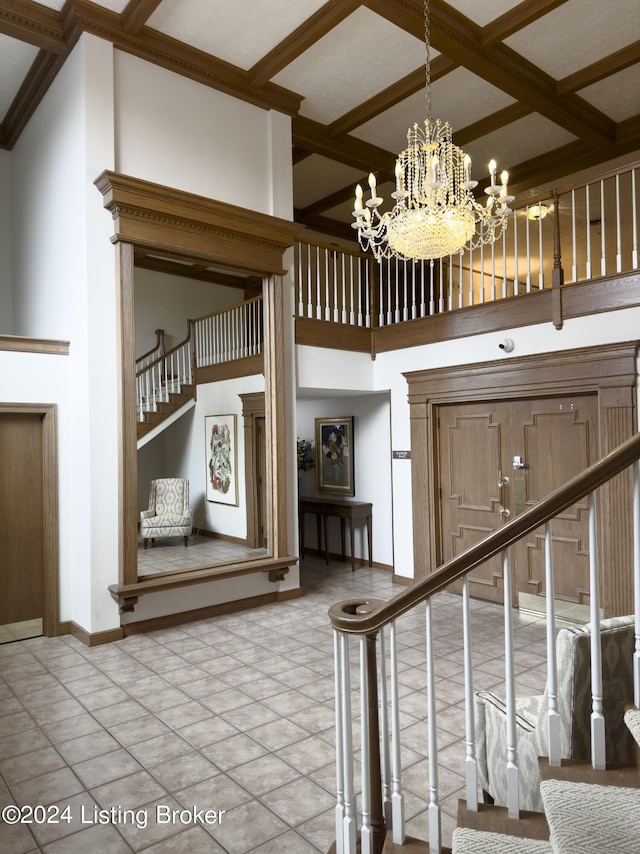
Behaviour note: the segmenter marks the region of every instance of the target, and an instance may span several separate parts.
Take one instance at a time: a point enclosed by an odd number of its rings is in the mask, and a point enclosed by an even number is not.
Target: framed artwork
[[[352,496],[355,494],[354,477],[353,433],[353,416],[338,418],[315,418],[316,442],[316,487],[318,492]]]
[[[214,415],[205,417],[206,483],[207,481],[206,497],[207,501],[238,506],[236,414],[229,415]]]

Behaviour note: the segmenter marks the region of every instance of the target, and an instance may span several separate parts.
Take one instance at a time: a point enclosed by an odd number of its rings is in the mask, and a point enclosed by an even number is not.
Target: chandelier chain
[[[431,85],[431,68],[430,45],[430,19],[429,0],[425,0],[424,9],[424,22],[425,44],[426,59],[425,64],[426,90],[426,116],[428,120],[432,120]]]

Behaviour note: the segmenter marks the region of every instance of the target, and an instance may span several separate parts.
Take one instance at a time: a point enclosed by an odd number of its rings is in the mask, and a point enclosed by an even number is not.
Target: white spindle
[[[402,319],[405,321],[409,319],[409,313],[408,315],[409,305],[409,297],[408,286],[409,286],[407,274],[407,262],[406,258],[403,262],[403,296]]]
[[[616,215],[616,272],[618,273],[622,272],[622,238],[621,229],[620,206],[620,184],[619,175],[616,173],[615,180],[615,193]]]
[[[458,307],[462,309],[464,302],[463,272],[463,250],[461,249],[459,253],[459,274],[458,278],[459,284],[458,303]]]
[[[369,702],[367,656],[367,639],[365,635],[361,635],[359,639],[360,655],[360,675],[361,749],[362,821],[360,835],[360,848],[361,854],[373,854],[373,839],[371,821],[371,803],[372,795],[370,787],[371,760],[369,738]]]
[[[635,640],[633,666],[634,676],[634,705],[640,709],[640,462],[636,461],[633,467],[633,541],[634,591],[635,625]]]
[[[576,212],[575,189],[572,189],[571,194],[571,207],[572,229],[572,282],[577,282],[578,276],[577,244],[577,233]]]
[[[546,625],[548,704],[548,757],[550,766],[561,766],[560,718],[558,711],[558,699],[555,618],[553,547],[551,527],[551,522],[546,522],[545,527],[545,578],[546,600]]]
[[[398,845],[403,845],[405,837],[404,800],[401,784],[401,756],[398,683],[397,654],[396,621],[393,621],[390,626],[390,644],[391,698],[392,765],[393,784],[392,799],[392,841]]]
[[[525,289],[527,293],[531,293],[531,263],[530,240],[530,234],[529,205],[526,209],[525,224],[526,252],[526,277],[525,281],[526,285]]]
[[[631,186],[632,228],[632,269],[638,269],[638,231],[637,214],[636,191],[636,169],[634,168],[631,172]]]
[[[344,253],[341,253],[341,275],[342,307],[340,315],[343,323],[348,323],[347,300],[346,277],[346,257]],[[349,263],[351,268],[352,256],[349,256]],[[353,318],[351,318],[351,323],[353,323]],[[349,278],[351,282],[351,274]]]
[[[539,269],[538,274],[538,287],[540,291],[544,288],[544,268],[543,245],[543,216],[538,218],[538,262]]]
[[[606,766],[605,731],[605,723],[603,711],[603,696],[601,652],[598,564],[597,518],[595,493],[591,493],[589,497],[589,559],[590,581],[591,663],[592,710],[591,717],[591,735],[592,767],[596,770],[604,770]]]
[[[356,840],[357,830],[357,805],[354,787],[352,758],[353,750],[351,715],[350,664],[349,659],[348,636],[340,633],[341,674],[342,678],[342,731],[344,802],[343,841],[343,848],[344,854],[356,854],[357,848]]]
[[[399,259],[396,257],[395,264],[395,309],[394,314],[395,318],[395,322],[399,322],[400,318],[400,305],[399,282]]]
[[[426,294],[425,271],[425,261],[424,259],[420,261],[421,279],[421,307],[420,316],[422,317],[426,316]]]
[[[391,796],[392,790],[389,731],[389,710],[387,692],[386,667],[386,656],[384,634],[384,629],[381,629],[379,635],[379,689],[381,748],[381,764],[383,795],[383,812],[387,828],[392,827],[392,805]]]
[[[343,833],[343,828],[345,813],[344,784],[344,766],[343,721],[342,672],[340,650],[340,640],[339,633],[334,629],[334,676],[335,710],[336,756],[336,793],[335,824],[336,854],[344,854]]]
[[[502,554],[504,599],[503,608],[504,620],[505,664],[506,699],[507,762],[507,808],[509,817],[518,819],[519,815],[519,771],[517,759],[517,743],[514,657],[512,611],[512,588],[509,553],[507,548]]]
[[[586,279],[592,279],[591,249],[590,217],[590,188],[588,183],[585,187],[586,211],[586,269],[585,273]]]
[[[414,319],[417,317],[418,308],[417,304],[416,287],[417,263],[412,263],[412,288],[411,311],[411,318]]]
[[[435,307],[434,288],[435,284],[434,280],[435,276],[434,267],[434,262],[432,258],[429,262],[429,315],[433,315],[435,312]]]
[[[480,248],[480,263],[479,267],[480,283],[480,303],[484,305],[485,299],[485,278],[484,245],[485,244],[481,243]],[[493,249],[493,243],[492,246]]]
[[[497,295],[496,282],[496,270],[495,247],[495,242],[491,242],[491,253],[490,266],[491,270],[490,287],[490,298],[492,302],[496,300]]]
[[[508,295],[507,290],[507,273],[506,240],[506,230],[504,230],[502,234],[502,298],[506,299]]]
[[[466,799],[467,809],[471,811],[478,811],[478,792],[477,769],[475,738],[475,721],[473,675],[471,624],[470,618],[469,591],[469,583],[468,574],[463,577],[463,622],[464,656],[465,704],[466,752],[465,766],[466,782]]]
[[[469,288],[468,305],[473,307],[474,303],[473,278],[473,250],[471,247],[469,250]]]
[[[518,242],[518,224],[517,211],[514,211],[512,216],[513,224],[514,252],[514,289],[513,291],[514,295],[519,295],[519,265]]]
[[[444,270],[443,268],[444,262],[443,258],[439,258],[439,286],[438,293],[439,291],[438,302],[438,311],[443,314],[444,310]]]
[[[438,790],[438,765],[435,684],[432,621],[432,599],[426,599],[426,641],[427,663],[427,689],[428,737],[429,793],[428,820],[429,828],[428,837],[429,851],[438,854],[441,850],[441,815]]]
[[[607,268],[606,257],[606,233],[605,210],[605,203],[604,180],[601,178],[600,185],[600,220],[601,234],[601,275],[605,277]]]

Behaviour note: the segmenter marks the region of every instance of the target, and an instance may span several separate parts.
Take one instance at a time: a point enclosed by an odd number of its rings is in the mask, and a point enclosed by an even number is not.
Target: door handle
[[[498,489],[502,490],[503,487],[509,484],[509,476],[503,476],[501,469],[498,474],[498,481],[497,483]]]
[[[507,508],[506,508],[501,505],[500,504],[498,509],[500,514],[503,518],[509,518],[511,514],[511,511]]]

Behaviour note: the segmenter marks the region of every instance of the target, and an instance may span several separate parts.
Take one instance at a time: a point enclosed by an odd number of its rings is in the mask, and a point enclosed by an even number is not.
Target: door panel
[[[487,535],[501,524],[500,506],[501,498],[498,486],[498,476],[504,465],[504,426],[509,417],[508,404],[472,404],[439,407],[439,446],[441,529],[441,557],[443,562],[460,553]],[[502,601],[502,561],[496,556],[469,574],[471,594],[491,601]],[[450,589],[461,591],[461,582]]]
[[[442,563],[458,554],[485,536],[509,518],[521,513],[597,459],[597,400],[595,395],[441,405],[438,409],[438,470],[440,501],[440,546]],[[555,596],[569,603],[588,604],[588,503],[583,499],[552,522],[553,557],[556,570]],[[514,580],[514,601],[523,594],[543,599],[545,594],[544,549],[544,531],[542,527],[511,548],[511,563]],[[492,601],[503,601],[502,560],[497,556],[469,574],[471,595]],[[461,583],[451,589],[461,590]]]
[[[595,395],[572,397],[561,397],[515,402],[511,405],[514,453],[522,457],[525,468],[514,470],[512,484],[514,512],[519,513],[533,505],[550,492],[573,477],[597,459],[596,425],[597,421],[597,403]],[[589,574],[588,551],[588,502],[585,498],[558,516],[551,524],[555,575],[555,597],[571,603],[588,605]],[[544,529],[540,527],[514,546],[513,551],[516,574],[516,588],[519,594],[545,596]]]
[[[0,598],[0,626],[42,618],[44,609],[43,441],[42,415],[3,413],[0,417],[0,536],[0,578],[3,594]]]

